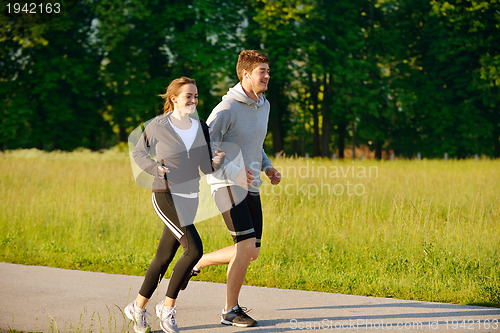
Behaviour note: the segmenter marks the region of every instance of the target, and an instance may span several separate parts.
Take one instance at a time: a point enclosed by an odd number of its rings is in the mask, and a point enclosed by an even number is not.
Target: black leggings
[[[155,257],[151,263],[146,273],[144,281],[139,292],[141,296],[150,299],[165,273],[169,265],[173,259],[180,245],[182,245],[184,252],[175,265],[170,279],[166,294],[169,298],[176,299],[180,290],[182,284],[203,254],[202,242],[193,222],[198,205],[198,198],[185,198],[177,196],[173,199],[171,194],[167,193],[153,193],[153,205],[158,215],[165,224],[162,236],[159,242]]]

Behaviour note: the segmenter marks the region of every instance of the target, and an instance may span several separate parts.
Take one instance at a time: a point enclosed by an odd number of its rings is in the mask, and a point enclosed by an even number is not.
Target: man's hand
[[[269,168],[266,172],[266,174],[270,180],[272,185],[276,185],[280,183],[281,179],[281,174],[274,168]]]
[[[236,178],[235,181],[237,184],[245,188],[246,188],[251,184],[254,179],[254,177],[250,169],[246,168],[245,169],[241,169]]]

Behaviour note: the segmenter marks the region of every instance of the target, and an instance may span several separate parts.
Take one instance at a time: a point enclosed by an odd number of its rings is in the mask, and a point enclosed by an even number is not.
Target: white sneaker
[[[177,333],[179,332],[178,327],[176,321],[175,313],[176,313],[175,307],[167,307],[163,306],[163,303],[161,303],[156,306],[156,313],[160,320],[160,326],[164,332],[169,333]]]
[[[147,322],[146,317],[147,313],[145,309],[141,309],[136,306],[134,301],[125,307],[124,312],[127,317],[134,322],[134,331],[137,333],[145,333],[150,332],[151,329]]]

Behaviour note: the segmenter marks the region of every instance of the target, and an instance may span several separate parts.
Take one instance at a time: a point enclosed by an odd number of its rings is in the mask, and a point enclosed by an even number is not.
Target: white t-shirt
[[[187,151],[191,150],[192,145],[194,142],[198,129],[198,122],[194,121],[192,121],[192,125],[189,129],[185,130],[181,129],[177,127],[170,121],[170,123],[176,132],[181,138],[186,147]]]
[[[191,148],[195,140],[197,133],[199,125],[197,121],[191,121],[192,125],[189,129],[185,130],[181,129],[177,127],[169,120],[169,121],[172,126],[172,127],[181,138],[186,147],[186,149],[188,152]],[[196,193],[188,194],[172,193],[183,197],[190,198],[194,198],[198,196],[198,194]]]

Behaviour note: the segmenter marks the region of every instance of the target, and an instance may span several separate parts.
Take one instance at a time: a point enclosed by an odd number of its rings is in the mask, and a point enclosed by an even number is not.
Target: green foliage
[[[77,147],[104,148],[125,140],[131,129],[160,112],[162,101],[158,96],[172,79],[184,75],[197,79],[200,96],[199,113],[205,118],[231,85],[238,81],[234,69],[238,52],[245,48],[260,49],[270,57],[272,78],[266,95],[272,105],[266,150],[276,152],[329,156],[337,150],[341,158],[346,145],[369,145],[381,159],[383,149],[409,158],[420,152],[425,157],[442,157],[445,152],[454,157],[469,157],[475,155],[500,156],[500,36],[500,1],[388,0],[288,0],[230,1],[220,0],[158,1],[79,0],[68,1],[67,12],[47,21],[24,25],[2,12],[0,34],[0,94],[3,107],[0,131],[0,149],[23,147],[71,150]]]
[[[236,29],[234,21],[240,19],[233,14],[225,20],[218,14],[223,9],[228,12],[234,10],[234,5],[211,1],[172,2],[168,3],[157,1],[130,1],[126,3],[114,0],[95,3],[95,9],[99,22],[98,28],[102,39],[101,44],[106,49],[102,72],[102,76],[106,85],[106,98],[108,106],[107,116],[111,117],[111,123],[119,128],[120,141],[125,141],[130,130],[136,127],[139,121],[154,117],[162,103],[157,95],[164,92],[168,82],[177,77],[188,76],[195,78],[200,90],[202,114],[208,115],[209,110],[204,109],[205,105],[213,105],[210,95],[217,83],[224,76],[214,75],[225,68],[229,54],[236,52],[230,47],[231,36]],[[118,7],[121,15],[113,15]]]
[[[1,81],[2,99],[4,103],[2,125],[0,129],[0,143],[3,149],[11,147],[37,147],[43,149],[59,149],[70,150],[80,146],[87,146],[95,149],[101,146],[106,125],[99,111],[101,105],[100,92],[102,88],[99,81],[99,56],[94,48],[88,42],[88,36],[91,32],[91,18],[88,7],[81,4],[65,15],[34,28],[32,35],[24,40],[13,34],[17,30],[7,31],[8,36],[3,42],[12,45],[15,41],[19,43],[16,49],[11,50],[4,60],[7,66],[6,75]]]
[[[475,153],[493,155],[498,148],[499,109],[491,107],[498,101],[499,89],[486,82],[482,62],[492,63],[490,57],[498,54],[498,23],[499,17],[495,12],[498,2],[483,2],[457,1],[452,4],[445,1],[401,2],[397,9],[392,11],[392,25],[399,35],[405,38],[398,41],[398,61],[394,63],[395,85],[397,93],[401,98],[399,107],[408,121],[397,130],[394,140],[399,142],[395,148],[399,151],[407,151],[413,154],[420,150],[426,156],[441,156],[446,152],[453,156],[461,157],[470,156]],[[402,138],[410,136],[411,142]]]

